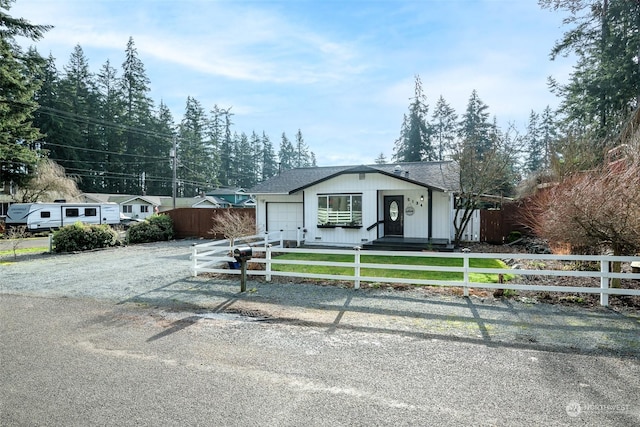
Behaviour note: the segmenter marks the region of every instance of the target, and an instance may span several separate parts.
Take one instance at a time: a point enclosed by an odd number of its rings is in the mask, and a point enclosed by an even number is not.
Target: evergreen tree
[[[250,152],[253,168],[251,172],[252,176],[252,184],[249,186],[244,187],[246,188],[250,188],[261,180],[263,165],[262,163],[263,159],[263,151],[261,137],[253,130],[250,140]]]
[[[279,170],[283,171],[293,169],[295,166],[295,150],[292,144],[283,131],[278,157],[280,162],[279,166]]]
[[[311,163],[310,155],[308,146],[305,144],[300,128],[295,137],[295,149],[294,168],[309,167]]]
[[[624,0],[538,0],[543,8],[568,11],[569,15],[564,19],[564,23],[572,26],[554,46],[551,53],[552,59],[570,54],[576,55],[576,62],[567,84],[561,84],[551,78],[551,88],[562,99],[559,110],[564,115],[566,128],[586,135],[592,142],[591,150],[597,152],[602,161],[605,141],[617,135],[633,110],[638,107],[640,95],[640,64],[637,59],[640,48],[640,2]]]
[[[147,179],[148,183],[148,190],[149,194],[158,195],[172,195],[172,164],[170,161],[170,155],[176,135],[174,122],[172,114],[168,107],[161,101],[157,115],[154,121],[154,133],[157,137],[154,139],[153,156],[147,160],[148,164],[147,169],[150,175]]]
[[[543,163],[542,165],[545,170],[549,168],[552,156],[552,151],[558,137],[557,123],[554,118],[554,114],[548,105],[543,111],[541,118],[541,130],[540,132],[541,144],[543,152]]]
[[[466,111],[459,125],[459,131],[458,135],[465,146],[472,148],[478,157],[481,158],[487,152],[491,150],[493,143],[492,133],[495,131],[495,126],[488,121],[489,113],[487,112],[488,106],[482,102],[475,89],[473,90],[468,103]]]
[[[145,68],[137,53],[133,39],[130,36],[125,52],[125,60],[122,65],[123,71],[121,80],[124,105],[124,114],[122,121],[127,128],[124,133],[125,145],[125,152],[133,162],[128,164],[129,179],[124,180],[122,188],[123,192],[135,194],[146,194],[146,178],[147,172],[143,162],[143,158],[152,154],[149,150],[152,145],[153,136],[148,132],[152,125],[152,118],[153,104],[148,95],[150,81],[146,74]]]
[[[206,139],[207,131],[207,123],[204,109],[196,99],[188,97],[184,116],[179,127],[177,154],[179,161],[179,180],[181,184],[179,191],[179,196],[192,197],[213,187],[214,171],[212,167],[210,145]]]
[[[278,166],[273,146],[269,138],[263,130],[262,139],[262,170],[261,181],[264,181],[278,174]]]
[[[386,164],[387,162],[387,160],[384,154],[384,153],[381,152],[375,160],[375,163],[378,164]]]
[[[428,109],[428,105],[426,101],[426,97],[423,93],[422,84],[419,76],[415,76],[415,82],[414,97],[412,102],[409,107],[409,114],[404,116],[400,137],[396,140],[394,150],[394,161],[404,162],[431,161],[437,157],[431,144],[431,130],[427,121]]]
[[[539,113],[538,114],[532,110],[529,117],[529,121],[527,127],[527,133],[525,137],[526,142],[527,156],[525,160],[525,171],[529,173],[533,173],[541,171],[544,167],[544,162],[545,152],[542,137],[542,132]]]
[[[431,126],[434,149],[436,156],[435,160],[444,160],[447,154],[451,149],[457,134],[458,118],[454,110],[445,100],[441,95],[437,102],[433,113]]]
[[[253,147],[251,142],[246,134],[243,131],[238,138],[236,157],[237,161],[236,166],[236,186],[243,188],[250,188],[256,184],[256,177],[255,179],[256,167],[254,157]]]
[[[128,172],[127,166],[128,162],[125,157],[117,154],[124,153],[125,149],[123,135],[123,128],[117,124],[124,115],[124,106],[122,92],[122,84],[117,75],[117,71],[107,60],[103,65],[97,76],[96,82],[98,91],[99,105],[98,117],[100,126],[100,134],[99,146],[103,153],[101,158],[95,157],[103,176],[102,191],[116,193],[121,186],[120,178]]]
[[[95,79],[89,68],[88,61],[80,45],[76,45],[70,56],[68,63],[63,67],[64,75],[60,83],[61,100],[59,113],[64,117],[64,127],[63,132],[64,144],[52,147],[52,151],[57,159],[61,159],[60,164],[66,171],[81,176],[80,185],[84,191],[92,192],[100,190],[100,179],[98,169],[94,168],[95,154],[100,148],[96,143],[98,130],[94,119],[98,110],[98,97]]]
[[[50,55],[45,61],[43,66],[39,71],[36,78],[41,81],[41,85],[34,95],[34,99],[38,104],[38,109],[34,115],[34,125],[39,128],[44,135],[42,142],[42,148],[49,153],[49,158],[56,162],[60,162],[66,159],[56,157],[56,152],[60,150],[65,141],[64,134],[64,130],[66,119],[59,114],[62,109],[60,87],[60,77],[55,65],[55,58]]]
[[[22,51],[15,42],[14,37],[19,36],[28,38],[34,41],[40,39],[50,26],[34,25],[21,18],[13,18],[7,13],[14,1],[8,0],[0,0],[0,182],[20,185],[27,182],[38,161],[39,156],[35,142],[43,136],[33,124],[33,115],[37,107],[34,96],[39,86],[40,82],[30,77],[42,66],[40,62],[34,64],[29,58],[24,56]]]
[[[227,187],[233,185],[232,181],[235,174],[233,170],[234,157],[232,132],[231,128],[233,124],[231,120],[232,115],[230,108],[226,110],[220,109],[218,116],[220,120],[221,127],[218,127],[217,121],[214,116],[215,129],[220,129],[221,133],[215,137],[220,139],[218,143],[220,160],[220,166],[218,170],[218,180],[221,185]]]

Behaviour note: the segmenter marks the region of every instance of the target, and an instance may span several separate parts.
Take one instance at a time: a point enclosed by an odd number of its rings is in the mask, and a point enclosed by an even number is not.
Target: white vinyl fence
[[[611,288],[610,283],[613,278],[640,280],[640,274],[622,273],[613,273],[610,267],[613,262],[627,263],[640,261],[640,257],[622,256],[541,255],[535,254],[510,254],[385,251],[362,251],[358,248],[349,249],[283,248],[282,241],[272,236],[253,236],[241,242],[236,246],[251,246],[253,250],[253,258],[249,261],[257,267],[247,269],[247,275],[262,276],[269,282],[272,276],[279,276],[347,281],[354,283],[354,288],[358,290],[361,282],[392,283],[461,287],[467,297],[469,288],[499,289],[519,291],[537,291],[600,294],[600,304],[607,307],[609,295],[627,295],[640,296],[640,289]],[[229,254],[230,248],[228,240],[193,246],[192,269],[194,277],[203,272],[240,275],[241,270],[228,267],[228,263],[236,261]],[[512,260],[562,261],[566,264],[581,262],[593,262],[599,264],[599,271],[577,271],[569,270],[477,268],[470,267],[470,260],[482,258]],[[372,269],[454,272],[462,273],[462,280],[409,279],[396,277],[363,276],[361,272],[363,268]],[[461,267],[421,265],[362,263],[362,254],[388,257],[461,258]],[[585,277],[599,279],[599,286],[534,285],[518,283],[523,275],[566,277]],[[305,273],[280,271],[273,270],[273,265],[314,265],[353,268],[353,275]],[[277,259],[277,255],[286,253],[302,253],[351,255],[354,261],[346,262]],[[479,273],[500,275],[511,274],[517,276],[506,283],[480,283],[470,281],[471,273]]]

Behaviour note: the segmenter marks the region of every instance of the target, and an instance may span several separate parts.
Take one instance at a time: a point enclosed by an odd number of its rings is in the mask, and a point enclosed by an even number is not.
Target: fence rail
[[[609,295],[619,295],[640,296],[640,289],[611,288],[611,279],[625,279],[640,280],[640,274],[611,272],[611,264],[619,262],[623,263],[640,262],[640,257],[622,256],[590,256],[570,255],[450,253],[379,251],[365,251],[364,254],[391,257],[457,258],[461,260],[461,266],[455,267],[445,266],[365,263],[361,261],[362,252],[359,248],[345,249],[284,248],[281,233],[274,233],[270,235],[249,237],[234,243],[252,246],[254,255],[250,262],[256,264],[259,268],[247,269],[247,275],[264,276],[267,281],[276,276],[347,281],[353,282],[356,290],[362,282],[391,283],[453,287],[461,287],[465,296],[469,296],[469,288],[498,289],[520,291],[537,291],[600,294],[600,304],[607,307]],[[240,275],[240,270],[225,268],[228,263],[232,263],[236,260],[229,255],[230,244],[227,240],[193,246],[192,269],[194,277],[203,272]],[[480,268],[470,267],[470,259],[482,259],[558,261],[581,262],[594,262],[599,264],[599,271],[584,271],[511,268]],[[364,276],[360,273],[365,269],[428,271],[462,273],[462,280],[411,279],[396,277]],[[517,283],[520,278],[528,275],[562,277],[585,277],[599,279],[599,286],[580,286],[536,285]],[[344,267],[353,268],[353,274],[325,274],[279,271],[274,269],[274,265],[306,265]],[[354,261],[346,262],[277,259],[277,255],[286,253],[301,253],[351,255]],[[469,277],[471,273],[492,274],[496,275],[507,274],[515,275],[515,279],[505,283],[486,283],[472,282]]]

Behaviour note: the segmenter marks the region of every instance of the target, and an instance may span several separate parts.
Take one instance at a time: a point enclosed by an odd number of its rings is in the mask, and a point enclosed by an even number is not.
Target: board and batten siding
[[[384,217],[384,195],[398,195],[403,197],[405,210],[410,205],[413,209],[413,215],[404,215],[404,236],[410,237],[428,238],[428,190],[420,186],[380,174],[370,174],[345,174],[324,182],[309,187],[304,190],[305,198],[305,213],[306,241],[318,243],[359,244],[374,240],[384,234],[382,223],[368,231],[368,227]],[[362,228],[317,228],[318,195],[327,194],[357,194],[362,194]],[[434,215],[432,237],[448,238],[450,228],[446,226],[449,220],[449,194],[434,191],[433,205]]]

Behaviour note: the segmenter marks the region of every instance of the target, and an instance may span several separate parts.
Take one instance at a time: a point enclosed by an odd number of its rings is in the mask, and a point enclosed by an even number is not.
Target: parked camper
[[[16,203],[9,206],[7,213],[6,222],[7,227],[16,226],[26,226],[28,231],[45,231],[80,222],[90,224],[104,224],[115,225],[120,223],[120,215],[118,203],[104,203],[100,204],[84,203]]]

